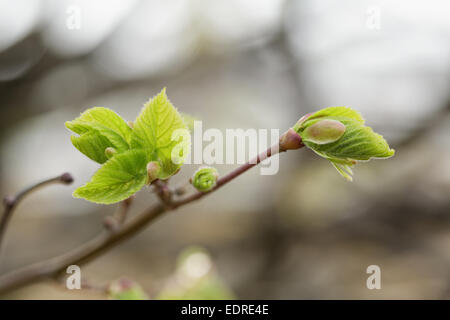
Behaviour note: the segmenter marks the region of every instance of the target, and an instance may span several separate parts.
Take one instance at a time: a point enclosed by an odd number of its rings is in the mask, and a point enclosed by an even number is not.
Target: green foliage
[[[118,300],[148,300],[149,298],[142,288],[139,284],[133,281],[128,279],[122,278],[111,283],[108,288],[107,293],[109,299]]]
[[[159,159],[161,167],[159,175],[159,179],[166,179],[175,173],[182,166],[182,162],[174,161],[173,155],[178,157],[183,160],[190,146],[190,134],[184,121],[180,115],[167,98],[164,88],[158,95],[146,103],[140,114],[134,123],[131,140],[131,144],[132,148],[140,148],[146,150],[152,160]],[[173,154],[173,150],[181,145],[178,155]]]
[[[211,167],[205,167],[207,166],[199,168],[194,174],[191,180],[193,186],[198,190],[202,192],[206,192],[210,191],[216,186],[216,182],[218,178],[218,172],[215,168]]]
[[[98,107],[87,110],[78,118],[72,121],[66,122],[66,127],[78,135],[71,137],[72,142],[77,149],[91,159],[103,165],[87,184],[74,191],[74,197],[82,198],[96,203],[109,204],[124,200],[139,190],[147,183],[151,182],[148,178],[146,165],[150,162],[157,162],[160,167],[155,178],[166,179],[176,173],[183,163],[190,146],[190,134],[183,119],[167,98],[164,88],[159,94],[146,103],[132,128],[118,115],[109,109]]]
[[[105,149],[109,147],[113,148],[118,152],[124,152],[130,148],[129,144],[131,137],[131,129],[121,117],[110,109],[99,107],[94,107],[81,114],[77,119],[65,123],[66,127],[80,136],[71,136],[72,144],[81,152],[91,159],[101,164],[109,160],[105,153]]]
[[[162,300],[228,300],[235,299],[235,296],[216,271],[213,263],[207,251],[198,247],[189,247],[180,254],[176,271],[165,287],[162,290],[156,298]]]
[[[191,286],[185,287],[173,288],[162,291],[157,298],[159,300],[231,300],[235,299],[235,297],[228,287],[224,284],[223,280],[216,275],[213,274],[206,277],[203,277],[194,282]]]
[[[77,198],[83,198],[96,203],[109,204],[117,202],[126,199],[141,189],[147,183],[147,169],[146,171],[147,157],[143,149],[139,150],[131,150],[115,156],[105,163],[93,176],[90,182],[79,188],[74,191],[73,196]]]
[[[387,158],[393,156],[395,151],[389,148],[388,144],[382,136],[376,133],[369,127],[364,125],[364,120],[358,112],[346,107],[329,107],[321,110],[317,112],[302,118],[293,128],[302,138],[303,143],[319,155],[329,160],[342,176],[349,180],[352,180],[352,172],[351,167],[355,164],[357,160],[369,160],[373,158]]]
[[[109,204],[125,200],[146,185],[157,179],[165,180],[179,171],[190,149],[191,138],[188,128],[193,126],[194,118],[188,115],[181,115],[168,99],[164,88],[160,93],[148,101],[131,127],[117,114],[108,108],[98,107],[87,110],[74,120],[66,122],[66,127],[76,134],[71,136],[72,144],[86,156],[102,165],[89,182],[74,191],[73,195],[96,203]],[[303,117],[280,139],[280,146],[283,151],[300,148],[303,144],[330,161],[340,174],[349,180],[352,180],[352,166],[358,161],[391,157],[394,153],[382,136],[374,132],[371,128],[364,125],[364,120],[358,112],[346,107],[329,107]],[[194,187],[201,192],[211,191],[216,185],[218,174],[216,168],[204,167],[196,171],[191,181]]]

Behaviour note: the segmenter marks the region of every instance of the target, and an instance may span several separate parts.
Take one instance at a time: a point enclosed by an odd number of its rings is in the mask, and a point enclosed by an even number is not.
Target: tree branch
[[[161,204],[158,205],[129,220],[119,231],[105,230],[93,239],[66,253],[56,257],[24,267],[0,277],[0,294],[25,285],[33,283],[42,279],[58,277],[69,265],[81,265],[88,262],[117,244],[135,234],[146,226],[149,222],[153,221],[166,211],[168,208]]]
[[[241,166],[230,172],[226,175],[221,177],[217,180],[216,185],[213,189],[205,193],[201,192],[197,192],[181,200],[173,202],[173,205],[175,208],[186,204],[199,199],[212,192],[215,191],[230,181],[234,179],[242,174],[251,168],[257,165],[268,158],[280,152],[287,151],[280,148],[278,144],[273,146],[266,151],[260,154],[246,163]]]
[[[226,175],[218,179],[216,187],[207,193],[197,192],[181,200],[171,202],[170,204],[161,202],[161,203],[145,211],[122,225],[120,229],[116,230],[106,230],[90,241],[62,255],[30,265],[9,273],[0,277],[0,293],[4,293],[13,289],[47,278],[54,278],[61,274],[71,264],[81,265],[104,253],[109,249],[132,236],[144,228],[145,226],[154,221],[164,213],[168,211],[172,211],[178,208],[201,198],[206,195],[211,193],[271,156],[279,152],[294,148],[285,148],[281,143],[277,144],[248,162],[232,171]],[[300,142],[296,148],[300,148],[304,145]]]
[[[70,184],[73,182],[73,176],[69,173],[64,173],[59,176],[42,181],[31,186],[23,190],[14,196],[6,196],[3,201],[5,209],[0,222],[0,253],[2,249],[2,241],[7,228],[9,222],[16,208],[24,197],[44,186],[50,185],[55,183]]]

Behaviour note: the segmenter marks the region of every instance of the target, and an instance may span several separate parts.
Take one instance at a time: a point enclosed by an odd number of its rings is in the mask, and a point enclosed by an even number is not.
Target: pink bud
[[[148,182],[149,183],[150,183],[155,180],[159,178],[158,177],[160,170],[160,166],[158,162],[154,161],[147,163]]]
[[[279,144],[280,148],[280,151],[283,151],[297,149],[301,148],[303,145],[301,136],[293,129],[291,128],[285,132],[280,138]]]

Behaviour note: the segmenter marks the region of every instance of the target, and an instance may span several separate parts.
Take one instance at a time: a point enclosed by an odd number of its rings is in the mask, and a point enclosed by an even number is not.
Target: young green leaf
[[[144,149],[151,161],[159,161],[161,166],[158,179],[166,179],[175,173],[181,166],[187,154],[186,150],[188,150],[190,145],[190,135],[183,119],[168,99],[164,88],[159,94],[146,103],[140,114],[134,123],[131,140],[131,147]],[[182,130],[185,134],[179,134]],[[179,152],[174,154],[174,150]]]
[[[109,204],[121,201],[126,199],[141,189],[147,182],[147,172],[146,167],[148,160],[145,151],[140,149],[126,151],[111,158],[94,174],[90,182],[79,188],[74,191],[73,196],[77,198],[83,198],[90,201],[103,204]]]
[[[369,160],[373,158],[387,158],[393,156],[395,152],[388,144],[382,136],[376,133],[369,127],[364,125],[364,120],[358,112],[346,107],[331,107],[319,111],[301,119],[293,128],[302,138],[303,143],[319,155],[331,161],[333,165],[341,175],[350,181],[352,173],[351,166],[355,165],[357,160]]]
[[[386,158],[391,156],[394,154],[394,150],[390,149],[388,144],[382,136],[372,131],[372,128],[362,125],[358,122],[350,119],[342,118],[338,120],[346,127],[345,133],[337,141],[326,144],[318,144],[310,142],[306,139],[304,143],[313,150],[321,153],[331,158],[362,160],[369,160],[372,158]]]
[[[348,107],[340,106],[338,107],[328,107],[320,110],[314,113],[308,117],[307,118],[308,121],[316,119],[325,118],[338,118],[340,117],[352,119],[362,124],[366,123],[362,116],[359,112]]]
[[[126,141],[129,142],[131,141],[131,129],[122,117],[113,111],[107,108],[101,107],[93,107],[84,112],[77,118],[75,120],[66,122],[66,126],[73,131],[80,134],[83,132],[78,132],[71,127],[78,122],[84,122],[88,123],[101,125],[108,128],[117,133]]]
[[[107,162],[108,158],[105,154],[105,149],[111,147],[115,149],[118,153],[123,152],[129,149],[129,143],[131,139],[131,129],[121,117],[111,110],[101,107],[96,107],[88,110],[75,120],[66,122],[66,127],[80,136],[72,136],[71,140],[74,146],[81,152],[93,160],[99,163]]]
[[[87,132],[79,136],[72,135],[71,140],[72,144],[82,153],[88,157],[96,162],[101,164],[107,161],[108,159],[107,155],[105,154],[105,150],[112,145],[110,141],[105,137],[94,131],[92,132]]]

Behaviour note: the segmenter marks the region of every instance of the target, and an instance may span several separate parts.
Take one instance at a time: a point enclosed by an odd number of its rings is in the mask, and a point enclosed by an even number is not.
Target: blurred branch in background
[[[23,190],[17,194],[13,196],[6,196],[3,201],[5,209],[1,218],[0,223],[0,264],[1,262],[2,248],[3,244],[3,240],[9,221],[13,214],[15,209],[23,199],[25,197],[29,194],[47,185],[53,184],[55,183],[70,184],[73,182],[73,178],[70,173],[63,173],[62,175],[42,181]]]

